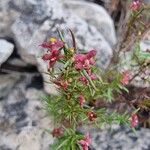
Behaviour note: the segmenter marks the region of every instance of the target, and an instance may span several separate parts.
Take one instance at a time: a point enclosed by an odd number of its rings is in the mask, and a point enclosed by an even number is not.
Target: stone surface
[[[150,4],[150,0],[144,0],[144,2]]]
[[[47,129],[53,130],[52,120],[50,116],[45,112],[43,102],[42,104],[41,97],[45,94],[41,88],[36,88],[35,83],[42,84],[42,81],[38,80],[39,75],[25,73],[21,76],[21,80],[15,84],[13,90],[5,97],[0,101],[0,150],[51,150],[50,146],[54,141],[51,135],[44,130]],[[130,129],[123,127],[114,126],[111,131],[109,128],[101,130],[96,129],[84,128],[84,132],[88,132],[86,131],[89,130],[92,140],[91,150],[123,150],[131,149],[134,150],[149,150],[150,146],[149,140],[150,136],[150,129],[138,129],[135,135]]]
[[[71,47],[71,42],[69,39],[67,28],[71,28],[75,35],[76,36],[79,50],[85,49],[88,50],[94,48],[98,50],[98,62],[99,66],[106,68],[109,63],[110,58],[112,54],[112,47],[116,40],[113,23],[105,10],[101,7],[91,3],[72,0],[69,1],[59,0],[0,0],[0,37],[11,37],[16,45],[17,49],[17,52],[25,62],[24,62],[18,58],[12,58],[7,61],[7,63],[13,66],[19,66],[21,70],[7,70],[9,73],[0,73],[0,150],[49,150],[53,140],[52,136],[45,131],[45,129],[53,129],[52,120],[45,111],[43,103],[41,101],[41,97],[45,94],[43,91],[43,80],[41,76],[35,68],[30,67],[27,74],[28,63],[38,66],[39,72],[44,72],[47,68],[46,64],[41,60],[40,56],[42,56],[43,52],[38,45],[52,36],[57,37],[56,31],[58,27],[64,29],[65,33],[65,37]],[[128,149],[139,150],[150,150],[149,139],[150,131],[147,129],[142,129],[138,130],[136,135],[130,130],[126,128],[116,128],[112,131],[108,130],[92,130],[90,131],[93,141],[91,148],[93,150],[117,150],[115,149],[124,150]],[[46,92],[55,94],[57,93],[53,85],[45,84]],[[147,50],[147,39],[143,41],[143,49]],[[47,81],[48,77],[43,73],[43,79]],[[5,56],[5,61],[9,56],[7,54],[7,58]]]
[[[7,36],[12,37],[11,31],[10,28],[14,21],[18,18],[19,18],[20,14],[19,12],[14,9],[10,9],[10,0],[0,0],[0,23],[1,21],[0,26],[0,37],[5,37]]]
[[[5,62],[9,57],[12,53],[14,49],[14,45],[11,43],[3,39],[0,39],[0,67],[1,65],[1,64]]]
[[[64,2],[65,9],[68,9],[74,13],[75,13],[84,20],[87,21],[88,24],[91,25],[95,26],[98,30],[104,37],[107,42],[112,46],[115,44],[116,44],[116,38],[114,26],[114,23],[110,16],[109,16],[107,12],[104,8],[99,6],[99,5],[93,3],[89,3],[84,1],[76,0],[63,0]]]
[[[150,138],[150,130],[148,129],[141,128],[141,129],[136,131],[136,133],[132,133],[134,132],[129,129],[124,127],[117,127],[117,128],[110,130],[111,129],[101,131],[99,130],[95,130],[91,131],[92,139],[93,143],[91,147],[92,150],[149,150],[150,148],[150,144],[148,139]]]
[[[44,130],[52,127],[50,117],[47,117],[47,115],[43,107],[42,101],[40,100],[44,93],[42,90],[36,89],[32,87],[26,86],[29,84],[33,83],[31,79],[33,78],[31,74],[27,74],[22,76],[21,81],[14,85],[14,87],[8,95],[7,98],[3,98],[0,102],[0,150],[4,149],[4,150],[8,149],[15,150],[26,150],[30,149],[35,150],[48,150],[50,145],[53,141],[52,137]]]
[[[6,74],[2,75],[1,73],[0,78],[0,99],[2,99],[4,97],[8,96],[10,92],[14,86],[16,82],[20,79],[20,76],[18,75],[4,75]]]
[[[142,40],[140,44],[141,50],[144,51],[150,51],[150,29],[145,35]]]

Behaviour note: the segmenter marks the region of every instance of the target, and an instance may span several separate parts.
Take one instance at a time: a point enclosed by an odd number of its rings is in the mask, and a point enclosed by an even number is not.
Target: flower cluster
[[[132,5],[131,3],[130,8],[134,11],[136,11],[140,9],[141,8],[141,4],[140,0],[133,0]]]
[[[53,129],[52,133],[50,134],[54,135],[52,136],[58,138],[62,137],[64,132],[63,133],[63,129],[59,127],[60,128],[57,128]]]
[[[92,73],[91,68],[93,66],[96,64],[95,61],[94,57],[96,56],[96,50],[92,50],[90,51],[86,54],[76,54],[75,57],[75,66],[76,70],[80,71],[85,70],[86,70],[88,74],[91,79],[92,80],[96,80],[97,78],[97,76],[96,75]],[[88,83],[88,81],[86,77],[85,76],[81,76],[79,79],[79,82],[80,80],[83,84],[87,85]]]
[[[121,82],[123,85],[128,85],[130,80],[130,75],[128,71],[125,71],[123,74],[123,76]]]
[[[139,122],[139,120],[137,114],[133,114],[131,117],[131,127],[134,128],[138,126]]]
[[[86,137],[78,142],[82,145],[83,149],[84,150],[88,150],[89,147],[92,141],[89,135],[89,133],[85,136]]]
[[[64,57],[60,54],[60,48],[61,50],[64,46],[64,42],[58,40],[54,38],[51,38],[49,42],[46,42],[40,45],[42,47],[48,49],[47,54],[43,55],[42,59],[45,61],[48,61],[49,63],[49,68],[53,68],[56,62],[62,58]]]
[[[77,70],[81,70],[85,69],[86,70],[90,70],[91,66],[94,65],[95,65],[95,61],[94,58],[96,55],[96,51],[94,50],[92,50],[86,54],[77,54],[75,57],[75,67]]]

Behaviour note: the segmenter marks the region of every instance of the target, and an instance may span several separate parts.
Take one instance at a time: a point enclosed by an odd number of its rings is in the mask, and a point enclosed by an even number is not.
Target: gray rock
[[[144,0],[144,2],[150,4],[150,0]]]
[[[12,43],[5,41],[7,40],[1,39],[0,40],[0,67],[1,65],[1,64],[5,62],[9,57],[12,53],[14,49],[14,45]]]
[[[14,87],[8,95],[7,98],[3,98],[0,102],[0,149],[4,148],[10,148],[14,150],[24,150],[31,149],[31,145],[32,146],[32,150],[47,150],[49,149],[49,145],[52,144],[53,140],[52,136],[45,131],[45,129],[52,128],[51,122],[51,118],[47,116],[46,112],[43,108],[43,104],[41,100],[41,97],[43,97],[44,92],[33,88],[30,88],[26,89],[26,86],[31,82],[32,84],[32,80],[29,79],[32,78],[31,74],[26,74]]]
[[[116,44],[116,37],[115,32],[114,25],[113,21],[107,12],[104,8],[96,4],[83,1],[77,0],[63,0],[65,9],[68,9],[74,13],[75,13],[84,20],[86,20],[88,24],[93,25],[97,28],[100,33],[102,33],[102,34],[108,43],[112,46],[115,44]]]
[[[116,150],[144,150],[142,149],[148,150],[150,147],[149,142],[150,134],[150,130],[148,129],[141,128],[141,129],[136,131],[136,134],[131,131],[130,129],[123,127],[117,127],[117,128],[110,130],[111,129],[105,130],[95,130],[95,129],[90,132],[92,137],[92,150],[109,150],[107,149]]]
[[[20,15],[20,13],[19,13],[14,9],[10,9],[10,5],[9,4],[10,0],[1,1],[3,0],[1,0],[0,3],[0,23],[1,21],[0,26],[0,37],[4,37],[7,36],[12,37],[11,31],[10,28],[13,23]]]
[[[9,92],[11,91],[15,84],[20,78],[20,76],[18,75],[0,75],[0,99],[4,97],[8,96]]]
[[[140,44],[141,50],[144,51],[144,52],[149,50],[150,52],[150,29],[145,35],[142,40]]]

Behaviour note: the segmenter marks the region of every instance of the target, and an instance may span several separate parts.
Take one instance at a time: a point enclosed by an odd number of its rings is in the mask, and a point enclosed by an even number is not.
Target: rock
[[[144,149],[147,150],[150,148],[149,142],[150,134],[150,130],[148,129],[141,128],[141,129],[136,131],[136,134],[131,130],[127,128],[123,127],[119,127],[115,129],[99,130],[97,130],[93,129],[90,133],[92,137],[92,147],[91,145],[92,150],[107,150],[109,149],[114,150],[118,149],[121,150],[125,150],[129,149],[135,150],[139,149],[140,150]]]
[[[1,39],[0,40],[0,65],[1,67],[2,63],[4,63],[9,57],[12,53],[14,48],[14,45],[12,43],[5,41],[7,40]]]
[[[51,118],[48,116],[43,108],[43,104],[41,100],[41,97],[43,97],[44,93],[42,90],[38,90],[34,88],[28,87],[27,89],[27,85],[33,80],[28,79],[31,77],[31,79],[34,78],[30,75],[26,74],[14,87],[8,95],[7,98],[3,98],[3,99],[0,103],[0,149],[4,149],[23,150],[31,149],[31,145],[33,150],[49,150],[49,145],[52,144],[53,140],[52,136],[45,131],[45,129],[53,128],[51,121]]]
[[[145,35],[142,40],[140,44],[141,50],[144,51],[144,52],[149,50],[150,52],[150,29]]]
[[[0,37],[4,37],[8,36],[10,37],[12,36],[10,28],[12,24],[20,15],[20,13],[19,13],[15,10],[14,9],[10,9],[10,4],[9,6],[10,0],[1,1],[3,0],[1,0],[0,3],[0,23],[1,21],[0,26]]]
[[[17,75],[0,75],[0,99],[4,98],[4,97],[8,96],[9,92],[11,91],[15,84],[20,78],[20,76],[16,74]]]
[[[75,0],[63,0],[65,9],[68,9],[74,13],[75,13],[79,16],[84,20],[88,22],[87,23],[92,25],[96,27],[101,34],[102,32],[102,34],[108,43],[112,46],[117,43],[114,25],[113,21],[107,12],[104,8],[96,4],[83,1]]]
[[[150,0],[144,0],[145,3],[150,4]]]

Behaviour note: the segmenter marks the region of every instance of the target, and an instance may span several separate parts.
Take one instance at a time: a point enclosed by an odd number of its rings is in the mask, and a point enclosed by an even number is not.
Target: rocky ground
[[[53,142],[53,138],[45,129],[53,129],[51,118],[44,109],[44,106],[41,100],[46,93],[44,91],[54,94],[53,86],[45,85],[43,81],[47,79],[41,72],[46,69],[46,66],[39,56],[41,56],[43,51],[37,46],[51,36],[57,36],[56,31],[56,27],[67,28],[71,28],[76,35],[79,49],[85,48],[89,49],[94,48],[98,50],[98,65],[106,68],[110,61],[110,57],[112,56],[112,50],[117,41],[113,22],[108,13],[103,7],[85,1],[69,0],[42,0],[44,1],[36,0],[7,0],[3,1],[0,1],[0,75],[0,150],[47,150],[51,149],[50,146]],[[114,130],[106,129],[108,130],[97,130],[93,129],[90,131],[93,141],[91,148],[91,150],[150,150],[150,145],[149,141],[150,137],[150,129],[139,128],[136,135],[130,129],[123,127],[115,127]],[[104,2],[95,0],[98,4],[103,4]],[[149,38],[146,43],[149,47]],[[92,2],[93,0],[88,0]]]

